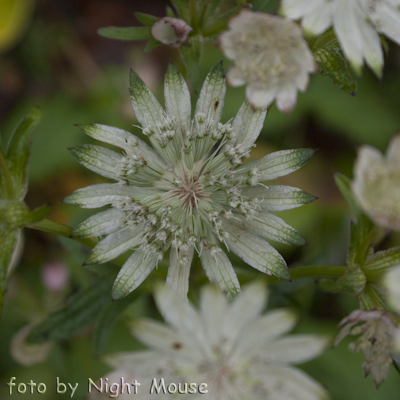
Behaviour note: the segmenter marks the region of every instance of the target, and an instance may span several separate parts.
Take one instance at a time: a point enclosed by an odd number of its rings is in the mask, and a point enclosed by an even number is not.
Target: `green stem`
[[[97,244],[97,240],[90,238],[80,238],[72,236],[73,231],[74,229],[66,225],[58,223],[52,221],[47,219],[44,219],[34,225],[30,225],[29,228],[51,233],[57,234],[62,236],[70,238],[90,248],[92,248]]]
[[[303,266],[291,268],[289,269],[291,281],[299,279],[308,278],[341,278],[348,268],[349,267],[343,266],[332,266],[314,265],[312,266]],[[248,281],[256,278],[256,274],[251,273],[247,273],[241,270],[237,271],[238,275],[244,280],[242,281]],[[274,276],[266,276],[266,281],[269,283],[283,283],[288,281],[278,278]]]
[[[13,184],[12,180],[11,175],[8,168],[5,155],[0,145],[0,166],[3,172],[5,178],[8,197],[10,199],[14,198],[13,197]],[[6,197],[4,193],[3,195],[3,199]]]
[[[330,266],[316,265],[314,266],[306,266],[296,267],[289,270],[290,274],[292,280],[311,277],[318,278],[340,278],[344,274],[347,269],[347,266]]]

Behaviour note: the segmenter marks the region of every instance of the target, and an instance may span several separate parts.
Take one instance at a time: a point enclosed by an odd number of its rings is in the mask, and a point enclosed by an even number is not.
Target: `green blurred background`
[[[91,212],[60,204],[61,200],[75,189],[104,180],[79,165],[68,151],[68,147],[93,142],[73,124],[94,122],[117,126],[140,135],[128,96],[128,68],[133,68],[163,103],[163,76],[170,60],[183,72],[184,67],[176,50],[161,46],[149,53],[143,54],[145,43],[113,41],[99,36],[96,31],[99,27],[140,25],[133,15],[138,11],[164,17],[168,1],[104,0],[0,0],[0,124],[1,140],[5,143],[19,119],[37,105],[42,109],[44,117],[33,138],[30,165],[30,187],[26,202],[33,208],[46,203],[53,205],[49,219],[73,226],[89,216]],[[278,183],[299,187],[317,196],[317,201],[304,207],[278,214],[302,233],[309,245],[299,248],[274,244],[291,266],[319,264],[344,266],[351,218],[349,209],[334,184],[333,173],[338,170],[350,177],[358,146],[368,143],[384,152],[393,135],[400,131],[400,48],[390,43],[383,78],[379,82],[367,68],[358,80],[358,92],[356,97],[349,96],[331,83],[330,79],[317,75],[312,76],[307,92],[299,94],[298,103],[290,115],[283,115],[273,106],[268,113],[264,128],[251,157],[259,158],[272,151],[292,148],[307,147],[319,150],[301,170],[282,179]],[[25,250],[17,270],[12,274],[0,324],[0,398],[59,399],[70,398],[70,394],[56,394],[55,383],[57,376],[63,383],[80,384],[73,398],[83,398],[87,392],[87,378],[97,379],[110,370],[93,351],[92,341],[93,323],[71,338],[54,344],[46,361],[30,367],[20,365],[11,357],[10,348],[14,336],[24,325],[37,321],[62,305],[67,297],[93,280],[92,270],[81,267],[86,251],[79,246],[44,233],[25,229]],[[371,378],[365,378],[362,366],[363,356],[347,351],[348,339],[334,349],[328,349],[324,355],[302,367],[325,386],[335,400],[398,400],[400,396],[400,377],[392,368],[386,382],[377,391]],[[349,295],[328,295],[316,290],[313,279],[271,286],[270,307],[290,306],[298,311],[300,322],[295,331],[323,333],[335,337],[338,322],[358,305],[356,300]],[[124,321],[129,316],[156,315],[151,297],[146,295],[132,304],[118,321],[107,343],[105,354],[140,347],[131,337]],[[47,384],[46,394],[9,394],[6,384],[13,375],[17,383],[33,381]],[[226,121],[234,116],[244,99],[244,88],[228,88],[222,120]],[[210,41],[206,46],[199,79],[204,79],[209,69],[223,58],[215,44]],[[44,276],[55,262],[66,275],[64,284],[56,290],[50,290]],[[400,244],[400,234],[391,234],[382,245],[382,249]],[[263,10],[272,12],[276,10],[277,1],[266,1]],[[252,277],[258,277],[232,256],[234,262]],[[195,266],[195,274],[204,276],[203,272]],[[224,60],[226,71],[231,62]]]

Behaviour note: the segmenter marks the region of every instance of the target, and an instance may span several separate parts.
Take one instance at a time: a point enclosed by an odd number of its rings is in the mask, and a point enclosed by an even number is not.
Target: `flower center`
[[[182,203],[182,207],[189,215],[198,208],[199,200],[205,199],[207,196],[203,189],[204,189],[203,185],[199,182],[197,176],[185,176],[180,187],[174,190],[173,193],[174,197],[177,197]]]

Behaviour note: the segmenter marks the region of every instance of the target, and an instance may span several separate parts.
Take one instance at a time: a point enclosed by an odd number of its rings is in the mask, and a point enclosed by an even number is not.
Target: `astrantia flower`
[[[170,248],[170,265],[166,282],[185,296],[188,290],[188,278],[194,250],[198,252],[207,276],[233,297],[240,289],[238,279],[228,258],[220,245],[225,246],[251,266],[265,273],[288,279],[289,273],[284,259],[264,238],[300,245],[305,243],[300,234],[271,212],[293,208],[313,201],[314,197],[296,188],[278,185],[266,186],[258,183],[285,175],[299,168],[313,153],[311,149],[288,150],[270,154],[260,160],[242,165],[261,130],[266,111],[253,112],[248,103],[244,103],[232,123],[219,124],[225,93],[225,82],[221,65],[217,65],[209,74],[202,88],[192,121],[190,95],[183,77],[171,65],[165,79],[166,107],[165,111],[135,72],[131,73],[131,98],[134,111],[153,148],[130,133],[117,128],[95,124],[82,127],[93,138],[123,148],[123,154],[98,146],[86,145],[73,149],[73,155],[86,167],[119,183],[94,185],[75,192],[64,201],[87,208],[95,208],[110,204],[111,208],[89,218],[75,229],[74,235],[84,237],[105,236],[93,249],[86,263],[104,263],[131,249],[136,249],[119,272],[113,290],[113,298],[123,297],[136,288],[156,266]]]
[[[383,64],[383,57],[379,33],[381,33],[400,44],[400,0],[282,0],[282,13],[293,19],[302,19],[302,25],[305,30],[315,35],[320,34],[332,25],[340,42],[344,53],[358,72],[361,68],[364,61],[380,76]]]
[[[360,310],[355,310],[348,316],[342,320],[340,324],[343,328],[335,340],[335,345],[338,345],[343,338],[348,335],[360,335],[356,342],[350,344],[349,348],[353,351],[363,351],[365,358],[363,365],[366,375],[370,374],[378,387],[386,378],[392,361],[392,353],[394,349],[395,339],[399,329],[394,323],[396,317],[388,312],[381,310],[372,310],[368,311]]]
[[[390,229],[400,231],[400,142],[400,135],[396,135],[392,140],[388,148],[386,158],[375,148],[365,145],[360,148],[354,169],[354,179],[352,185],[352,189],[355,197],[363,211],[378,225]]]
[[[229,21],[230,30],[222,33],[219,38],[222,51],[226,56],[234,61],[235,65],[227,74],[228,83],[234,86],[239,86],[247,83],[246,96],[251,105],[255,108],[264,108],[269,106],[275,98],[278,109],[287,113],[294,107],[297,97],[297,90],[305,91],[309,81],[309,73],[315,71],[316,65],[306,42],[303,37],[301,28],[291,20],[259,12],[254,12],[243,10],[240,14]]]
[[[178,398],[185,399],[204,399],[222,400],[245,399],[264,400],[269,399],[306,400],[326,399],[327,395],[322,386],[301,371],[289,365],[305,362],[319,355],[327,345],[327,339],[313,335],[301,335],[283,336],[294,327],[295,318],[289,310],[274,310],[261,317],[266,300],[266,291],[264,286],[258,283],[247,286],[239,296],[230,305],[222,294],[213,287],[205,286],[202,290],[200,310],[197,310],[168,288],[164,287],[156,289],[156,303],[169,326],[147,319],[138,320],[133,326],[133,335],[151,349],[111,356],[107,360],[110,365],[117,369],[108,376],[109,385],[124,376],[125,382],[131,382],[135,379],[142,384],[136,394],[132,394],[126,398],[139,399],[156,399],[164,392],[149,394],[154,379],[158,386],[162,377],[167,392],[169,388],[182,391]],[[202,389],[208,393],[182,393],[185,389],[185,383],[197,384],[197,390],[201,383],[207,384]],[[94,389],[91,393],[95,399],[99,393]]]

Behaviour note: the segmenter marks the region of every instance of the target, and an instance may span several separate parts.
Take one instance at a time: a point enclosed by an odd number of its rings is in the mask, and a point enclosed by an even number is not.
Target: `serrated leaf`
[[[192,85],[192,89],[196,91],[198,88],[198,76],[199,68],[201,61],[203,53],[204,42],[203,41],[203,37],[199,35],[189,36],[187,42],[179,48],[182,59],[186,67],[189,78]]]
[[[354,96],[356,95],[357,89],[357,83],[348,70],[348,68],[346,60],[342,53],[340,45],[332,28],[318,37],[310,41],[310,48],[313,53],[315,59],[319,66],[320,72],[322,75],[330,77],[333,83],[346,92]]]
[[[388,269],[400,264],[400,247],[394,247],[389,249],[381,251],[376,252],[364,265],[364,271],[375,272],[379,274],[387,270]]]
[[[76,294],[70,297],[66,304],[63,308],[52,313],[43,321],[34,327],[28,337],[28,342],[33,343],[40,343],[45,341],[60,340],[67,339],[73,336],[86,326],[93,322],[99,314],[111,301],[111,296],[110,296],[112,284],[116,274],[113,272],[94,281],[87,287]]]
[[[147,27],[107,27],[98,29],[98,34],[105,37],[112,39],[125,40],[146,40],[152,38],[150,28],[146,26]]]
[[[138,12],[137,12],[134,14],[138,21],[149,27],[150,27],[161,18],[149,14]]]

